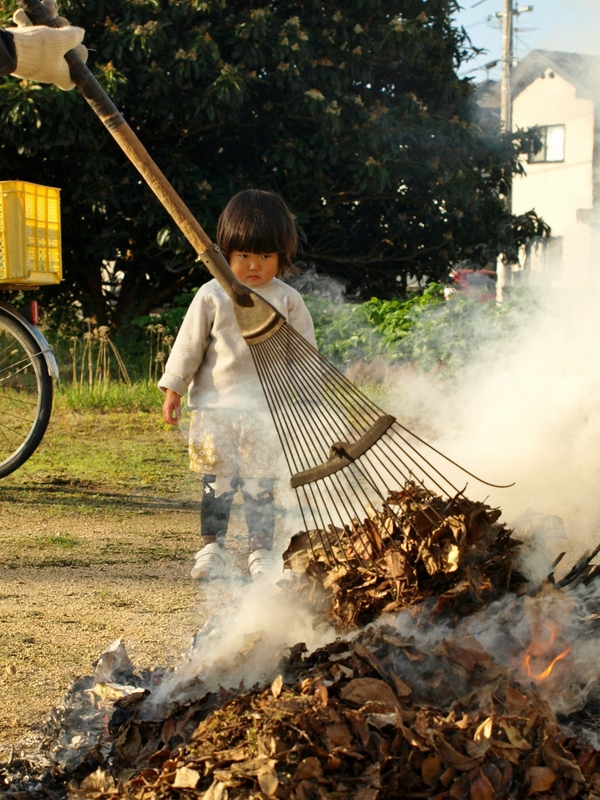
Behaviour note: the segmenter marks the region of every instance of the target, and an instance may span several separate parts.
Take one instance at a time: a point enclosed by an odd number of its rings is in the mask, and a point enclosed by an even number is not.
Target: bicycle
[[[20,311],[8,303],[0,301],[0,478],[5,477],[23,465],[32,455],[42,440],[51,417],[54,383],[59,378],[57,365],[50,346],[38,327],[38,309],[35,300]],[[18,181],[0,181],[0,288],[18,290],[56,282],[61,280],[60,233],[58,190]]]

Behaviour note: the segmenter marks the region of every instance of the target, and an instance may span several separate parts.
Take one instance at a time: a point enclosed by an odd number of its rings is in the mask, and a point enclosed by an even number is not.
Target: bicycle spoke
[[[10,402],[17,402],[22,404],[29,405],[36,408],[38,404],[38,400],[28,400],[20,396],[20,394],[15,397],[0,392],[0,400],[7,400]],[[33,397],[34,392],[26,389],[27,395],[32,395]]]

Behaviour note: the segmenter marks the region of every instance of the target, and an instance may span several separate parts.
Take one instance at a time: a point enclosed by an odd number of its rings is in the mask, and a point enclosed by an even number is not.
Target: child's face
[[[249,287],[259,287],[264,285],[276,277],[279,271],[279,255],[276,253],[265,253],[259,254],[242,251],[234,250],[230,252],[228,259],[232,270],[236,278],[243,284]]]

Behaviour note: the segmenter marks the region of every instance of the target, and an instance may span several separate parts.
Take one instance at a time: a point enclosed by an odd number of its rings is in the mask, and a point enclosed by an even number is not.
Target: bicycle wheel
[[[5,477],[23,464],[33,453],[42,439],[49,421],[52,407],[53,383],[39,345],[24,325],[0,308],[0,478]]]

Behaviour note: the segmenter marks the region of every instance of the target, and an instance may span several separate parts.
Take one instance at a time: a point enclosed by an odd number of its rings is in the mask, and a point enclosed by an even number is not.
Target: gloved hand
[[[13,20],[18,27],[8,29],[13,36],[15,46],[17,65],[13,75],[18,77],[45,83],[53,83],[63,90],[71,90],[75,85],[71,78],[68,65],[64,57],[65,53],[73,48],[85,64],[88,56],[87,48],[81,44],[85,31],[81,28],[71,26],[64,17],[59,17],[55,0],[43,0],[44,5],[52,18],[56,20],[61,27],[53,28],[42,26],[34,26],[25,12],[21,8],[14,13]]]

